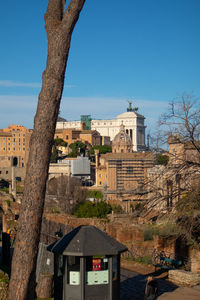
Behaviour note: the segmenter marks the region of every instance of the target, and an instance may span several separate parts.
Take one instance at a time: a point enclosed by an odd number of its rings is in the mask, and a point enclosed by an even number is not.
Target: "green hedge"
[[[93,202],[88,201],[87,202],[81,203],[77,208],[74,214],[76,216],[79,218],[91,218],[95,217],[100,218],[104,218],[108,215],[107,214],[111,213],[112,209],[110,205],[105,202],[91,203]]]

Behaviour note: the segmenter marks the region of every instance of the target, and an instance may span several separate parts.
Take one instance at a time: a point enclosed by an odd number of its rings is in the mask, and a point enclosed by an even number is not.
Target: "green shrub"
[[[16,190],[18,195],[19,194],[23,194],[24,187],[20,185],[17,185]]]
[[[99,199],[103,199],[103,195],[101,191],[88,191],[87,193],[87,197],[90,198]]]
[[[5,275],[4,273],[0,273],[0,282],[2,282],[9,283],[9,279],[7,274]]]
[[[6,204],[7,202],[8,207],[10,207],[10,203],[11,205],[10,200],[5,200]]]
[[[133,260],[140,263],[145,264],[152,264],[152,257],[150,256],[146,256],[142,257],[134,258]]]
[[[94,150],[97,149],[98,149],[100,154],[104,154],[110,152],[112,152],[112,146],[108,145],[101,145],[97,146],[92,147],[91,151],[90,149],[90,155],[94,155]]]
[[[105,218],[112,210],[111,206],[105,202],[102,201],[97,203],[93,203],[89,201],[86,201],[86,202],[79,204],[74,214],[76,216],[80,218],[91,218],[95,217],[100,218]]]
[[[9,193],[9,188],[5,187],[0,190],[7,193]]]
[[[122,207],[123,206],[114,204],[110,207],[112,207],[112,211],[115,213],[122,213],[123,211]]]
[[[167,165],[169,160],[169,156],[168,155],[164,155],[158,154],[156,155],[155,164],[158,165],[165,165],[166,166]]]
[[[146,226],[143,230],[144,234],[144,239],[145,241],[149,240],[153,240],[153,236],[156,235],[161,236],[159,237],[164,237],[177,236],[181,234],[181,232],[180,227],[173,223],[167,223],[161,226],[156,226],[150,225]]]
[[[172,236],[175,235],[179,235],[180,233],[180,229],[176,224],[170,223],[168,223],[166,224],[160,228],[159,232],[159,236],[164,237]]]
[[[159,229],[158,227],[148,226],[149,227],[145,227],[143,230],[144,234],[144,241],[151,240],[153,240],[153,236],[156,235],[160,234],[159,233]]]

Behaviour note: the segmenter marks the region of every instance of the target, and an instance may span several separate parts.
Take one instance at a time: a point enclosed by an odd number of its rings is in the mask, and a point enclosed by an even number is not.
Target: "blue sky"
[[[133,101],[135,105],[139,107],[139,112],[146,117],[147,132],[152,131],[160,114],[166,110],[168,102],[185,92],[200,96],[200,36],[199,32],[200,24],[200,0],[100,0],[87,0],[73,35],[67,69],[61,109],[61,115],[69,120],[78,120],[81,114],[91,114],[93,118],[107,119],[115,117],[126,110],[129,101]],[[37,98],[40,91],[42,73],[45,68],[47,52],[46,34],[44,27],[44,15],[48,1],[44,0],[27,1],[23,0],[2,1],[0,13],[1,38],[0,59],[0,128],[6,127],[10,124],[20,124],[32,129],[37,102]]]

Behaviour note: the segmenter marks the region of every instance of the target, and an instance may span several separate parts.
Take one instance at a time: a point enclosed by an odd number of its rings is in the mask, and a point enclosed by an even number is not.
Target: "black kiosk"
[[[127,251],[127,247],[118,242],[114,239],[110,237],[104,232],[93,226],[79,226],[56,242],[48,246],[48,250],[54,253],[54,300],[120,300],[120,253]]]

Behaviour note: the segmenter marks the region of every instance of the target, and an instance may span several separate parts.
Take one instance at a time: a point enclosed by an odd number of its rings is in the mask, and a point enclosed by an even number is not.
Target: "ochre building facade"
[[[154,163],[154,158],[153,153],[149,152],[132,152],[132,145],[130,137],[125,130],[125,126],[121,124],[119,133],[118,133],[113,140],[113,144],[112,153],[107,153],[100,156],[97,149],[95,153],[96,161],[96,185],[99,189],[100,186],[104,191],[104,194],[107,201],[114,204],[119,204],[124,206],[126,210],[129,210],[131,205],[134,206],[140,201],[144,201],[147,199],[145,183],[147,176],[147,169],[153,167]]]
[[[26,128],[26,127],[18,125],[10,125],[8,128],[0,129],[0,178],[9,179],[11,178],[11,167],[14,163],[18,177],[22,177],[24,180],[26,166],[28,159],[30,148],[29,148],[31,133],[32,135],[32,130]]]

